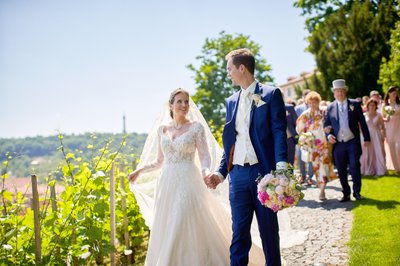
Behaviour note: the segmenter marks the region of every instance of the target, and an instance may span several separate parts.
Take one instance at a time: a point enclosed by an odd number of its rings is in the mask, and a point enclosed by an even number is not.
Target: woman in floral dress
[[[314,173],[316,177],[317,183],[320,188],[320,194],[319,196],[320,200],[326,200],[325,193],[326,184],[331,180],[336,178],[331,157],[331,145],[327,142],[323,126],[324,124],[324,118],[323,114],[319,108],[319,104],[321,100],[320,95],[316,92],[312,91],[307,96],[305,100],[309,108],[301,114],[297,121],[296,129],[300,136],[299,140],[299,144],[302,149],[307,150],[310,157],[309,160],[312,162]]]

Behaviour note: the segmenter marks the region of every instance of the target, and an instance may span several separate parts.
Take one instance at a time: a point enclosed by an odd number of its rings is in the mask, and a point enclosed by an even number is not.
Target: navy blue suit
[[[337,142],[333,146],[333,151],[334,163],[338,171],[343,191],[344,197],[349,197],[351,193],[350,187],[348,183],[347,170],[348,164],[353,183],[353,195],[360,195],[361,187],[360,158],[362,151],[360,136],[360,127],[365,141],[370,141],[370,137],[368,128],[362,111],[361,105],[357,100],[348,99],[347,102],[348,121],[349,127],[354,136],[354,138],[346,142],[340,142],[337,138],[340,128],[339,117],[339,113],[337,101],[335,101],[328,106],[325,118],[324,127],[331,126],[332,130],[327,135],[331,134],[335,136]]]
[[[249,135],[259,163],[248,167],[231,165],[236,137],[235,124],[241,90],[237,92],[226,100],[226,122],[222,136],[224,152],[218,171],[225,177],[229,174],[229,196],[232,212],[232,223],[233,235],[230,249],[231,265],[248,265],[248,255],[251,245],[250,226],[255,212],[263,245],[263,249],[268,265],[281,265],[279,238],[279,227],[276,213],[262,205],[257,198],[257,185],[255,181],[258,174],[265,175],[276,168],[276,163],[282,161],[287,162],[286,125],[287,127],[285,107],[280,89],[257,83],[254,93],[260,95],[264,105],[256,107],[253,100],[250,116],[250,122]]]
[[[288,162],[293,165],[294,164],[295,152],[295,147],[297,143],[297,134],[298,136],[296,129],[297,114],[296,114],[294,106],[290,104],[285,104],[286,111],[287,125],[287,131],[290,133],[291,137],[287,136],[288,156]]]

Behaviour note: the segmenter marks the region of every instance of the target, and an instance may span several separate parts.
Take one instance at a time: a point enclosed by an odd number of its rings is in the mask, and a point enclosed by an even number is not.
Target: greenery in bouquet
[[[261,175],[257,178],[258,186],[258,199],[264,206],[269,208],[276,212],[285,208],[291,207],[297,205],[300,200],[304,198],[304,194],[301,190],[301,187],[295,177],[292,165],[288,165],[290,166],[286,169],[272,171],[268,174],[263,177]]]
[[[315,138],[313,134],[310,132],[304,132],[299,134],[298,144],[302,149],[307,150],[311,150],[314,146],[315,142]]]
[[[391,116],[395,114],[395,110],[392,106],[388,105],[387,105],[383,107],[383,113],[389,116]]]

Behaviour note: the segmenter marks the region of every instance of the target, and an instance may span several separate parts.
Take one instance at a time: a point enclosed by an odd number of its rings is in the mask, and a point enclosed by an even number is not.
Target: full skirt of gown
[[[166,164],[163,168],[159,179],[155,196],[155,204],[154,217],[146,261],[146,265],[155,265],[159,266],[164,265],[229,265],[229,249],[230,241],[229,236],[232,234],[228,231],[230,216],[222,217],[223,213],[204,184],[199,170],[194,163],[174,163]],[[226,222],[226,224],[220,224]]]

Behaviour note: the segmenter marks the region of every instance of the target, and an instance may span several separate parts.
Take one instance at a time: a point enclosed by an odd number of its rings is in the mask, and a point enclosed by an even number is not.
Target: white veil
[[[130,190],[134,193],[141,212],[145,220],[150,229],[153,223],[153,217],[155,189],[157,188],[157,181],[160,174],[160,168],[157,170],[140,174],[135,183],[130,182]],[[157,160],[159,141],[159,131],[161,126],[169,124],[172,120],[170,113],[169,103],[167,101],[163,106],[147,138],[137,168],[141,167],[145,165],[149,165]],[[191,98],[189,96],[189,110],[187,118],[192,121],[201,123],[204,129],[211,158],[210,171],[216,171],[221,160],[223,151],[213,136],[209,127],[203,116]],[[286,248],[303,243],[308,238],[308,231],[294,230],[291,229],[290,218],[286,210],[278,212],[281,243],[281,248]],[[218,185],[217,189],[211,191],[217,197],[218,201],[230,217],[229,192],[229,185],[227,180]],[[257,246],[261,247],[261,241],[259,234],[257,222],[254,218],[251,231],[253,241]],[[200,160],[196,155],[196,164],[201,170]]]
[[[153,219],[153,210],[155,190],[157,187],[157,179],[160,175],[160,169],[145,173],[141,173],[139,177],[135,183],[130,182],[130,189],[134,193],[139,206],[147,225],[151,227]],[[172,122],[170,114],[169,102],[166,102],[159,113],[146,140],[142,153],[140,157],[140,161],[137,167],[139,168],[145,165],[151,164],[157,160],[159,145],[159,131],[161,126],[166,125]],[[189,106],[190,106],[187,117],[191,121],[200,123],[204,129],[211,161],[209,170],[212,172],[217,170],[221,159],[223,150],[219,145],[212,134],[208,125],[197,106],[189,96]],[[228,187],[226,183],[225,186],[220,186],[213,194],[222,196],[225,195],[228,199]],[[200,160],[196,154],[196,164],[201,170]]]

